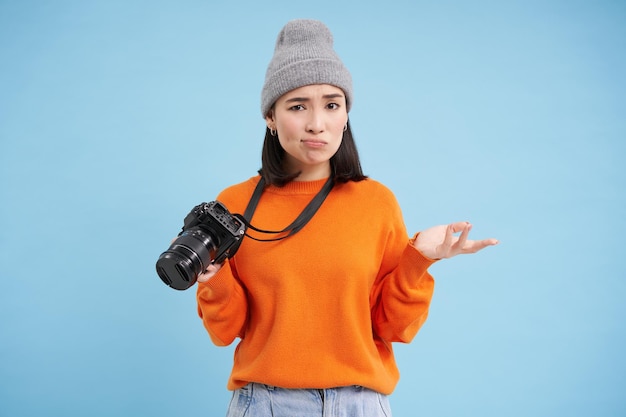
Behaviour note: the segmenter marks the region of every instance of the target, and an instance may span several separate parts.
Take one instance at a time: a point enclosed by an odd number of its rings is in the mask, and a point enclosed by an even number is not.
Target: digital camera
[[[184,220],[182,231],[166,251],[159,256],[156,265],[157,274],[166,285],[178,290],[186,290],[195,284],[199,275],[211,264],[220,264],[226,259],[234,255],[237,250],[246,231],[246,225],[241,215],[232,215],[223,204],[217,201],[203,203],[194,207]]]

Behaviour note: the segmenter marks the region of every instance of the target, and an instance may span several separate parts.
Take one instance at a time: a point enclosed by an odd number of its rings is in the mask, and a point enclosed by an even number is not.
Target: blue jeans
[[[255,383],[251,383],[234,392],[228,410],[227,417],[391,417],[391,411],[387,396],[360,386],[352,386],[327,389],[287,389]]]

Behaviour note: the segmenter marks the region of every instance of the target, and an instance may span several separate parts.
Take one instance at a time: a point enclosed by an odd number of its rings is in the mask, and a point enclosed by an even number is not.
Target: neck
[[[331,175],[330,163],[312,166],[299,167],[299,169],[292,170],[295,172],[301,172],[293,181],[312,181],[319,180],[327,178]]]

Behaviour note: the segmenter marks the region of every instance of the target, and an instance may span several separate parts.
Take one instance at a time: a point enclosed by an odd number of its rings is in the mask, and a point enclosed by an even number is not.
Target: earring
[[[347,131],[348,127],[348,126],[347,122],[346,125],[345,125],[343,130],[344,132]]]
[[[277,133],[277,131],[270,128],[270,132],[271,136],[275,137]]]

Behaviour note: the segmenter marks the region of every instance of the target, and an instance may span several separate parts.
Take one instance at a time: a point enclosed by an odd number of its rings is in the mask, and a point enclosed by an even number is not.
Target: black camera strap
[[[292,223],[282,230],[278,231],[270,231],[257,228],[250,224],[252,218],[265,187],[265,182],[262,175],[247,206],[243,216],[245,222],[248,227],[258,232],[268,234],[287,234],[279,237],[268,239],[258,239],[246,234],[246,236],[254,240],[261,241],[275,241],[284,239],[300,231],[310,220],[320,207],[334,186],[334,181],[332,177],[329,178],[318,193],[309,203]]]

